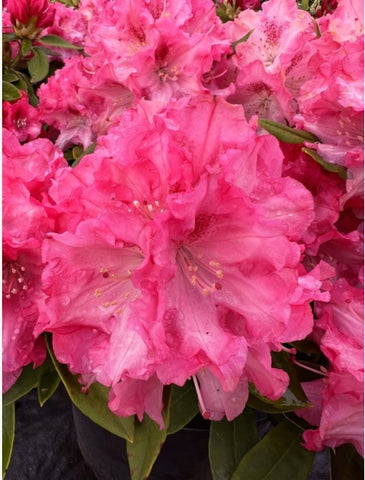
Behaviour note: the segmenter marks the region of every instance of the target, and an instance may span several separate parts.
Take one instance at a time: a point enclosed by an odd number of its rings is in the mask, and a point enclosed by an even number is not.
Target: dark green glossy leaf
[[[306,480],[311,469],[314,457],[314,452],[309,452],[301,446],[302,438],[302,431],[292,424],[288,422],[284,421],[274,428],[244,456],[230,480]]]
[[[243,413],[232,421],[222,420],[218,422],[212,422],[211,425],[209,441],[209,456],[213,480],[223,480],[230,479],[245,454],[257,443],[259,439],[257,431],[255,418],[252,410],[247,407]]]
[[[37,107],[39,100],[34,91],[34,88],[28,76],[23,74],[19,73],[21,77],[19,81],[15,85],[20,89],[25,91],[28,95],[30,104],[35,107]]]
[[[17,400],[25,395],[37,386],[38,380],[38,375],[39,369],[34,369],[32,365],[28,365],[24,367],[22,373],[15,383],[3,396],[3,405],[6,406],[11,404]]]
[[[164,399],[163,417],[165,425],[165,429],[161,430],[159,426],[145,414],[142,422],[135,421],[134,439],[132,443],[127,442],[127,452],[131,476],[131,480],[145,480],[149,475],[164,443],[167,436],[167,430],[169,423],[169,403],[171,399],[171,395]]]
[[[18,75],[14,72],[10,71],[6,71],[5,73],[4,71],[3,78],[2,76],[3,81],[11,83],[19,80],[19,79]]]
[[[48,74],[49,70],[49,63],[47,55],[41,48],[34,48],[33,50],[34,56],[29,60],[28,65],[28,70],[31,76],[31,83],[37,83],[46,78]]]
[[[32,42],[28,38],[24,38],[21,43],[21,52],[24,57],[28,55],[32,48]]]
[[[57,47],[71,49],[78,50],[82,50],[82,47],[76,46],[72,44],[66,40],[58,36],[54,35],[46,35],[38,39],[39,42],[47,45]]]
[[[345,444],[331,451],[330,455],[331,461],[331,480],[364,480],[364,460],[357,452],[353,445],[349,444]]]
[[[304,147],[303,146],[302,151],[308,155],[313,159],[319,164],[323,167],[322,168],[329,172],[338,174],[341,179],[346,180],[347,177],[346,168],[340,165],[330,163],[326,161],[320,157],[315,150],[308,148]]]
[[[199,412],[195,389],[190,381],[187,381],[183,387],[179,387],[173,384],[171,391],[170,412],[170,419],[168,429],[168,435],[178,431],[191,421]]]
[[[133,441],[134,423],[134,416],[122,418],[112,413],[107,406],[109,395],[109,388],[103,386],[97,383],[91,385],[86,394],[81,391],[81,386],[77,379],[77,377],[71,374],[66,366],[57,362],[51,347],[51,340],[50,335],[46,335],[46,339],[47,347],[55,367],[72,401],[81,412],[103,428],[129,441]]]
[[[259,125],[279,140],[287,143],[300,144],[306,142],[310,142],[312,143],[320,141],[316,136],[306,131],[298,129],[291,128],[287,126],[272,120],[264,119],[259,119],[258,121]]]
[[[19,89],[11,83],[3,80],[2,85],[2,97],[3,101],[12,101],[21,98],[21,93]]]
[[[49,356],[48,356],[46,361],[42,365],[39,370],[38,382],[37,389],[38,399],[40,406],[43,406],[47,400],[51,397],[58,387],[60,383],[60,378],[57,371],[54,367],[53,363]]]
[[[2,415],[2,474],[4,479],[7,469],[10,463],[13,448],[15,429],[15,407],[14,402],[10,404],[5,406],[3,404]]]

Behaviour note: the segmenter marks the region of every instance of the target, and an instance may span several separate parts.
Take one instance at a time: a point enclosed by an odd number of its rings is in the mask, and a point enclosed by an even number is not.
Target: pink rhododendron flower
[[[144,314],[141,309],[146,308],[138,299],[142,292],[134,286],[131,278],[134,271],[144,263],[144,255],[138,246],[124,246],[121,238],[116,238],[103,221],[84,220],[73,235],[66,233],[53,236],[54,240],[45,240],[43,250],[43,257],[48,263],[43,276],[44,289],[50,297],[38,323],[38,330],[53,331],[53,346],[56,354],[61,362],[68,363],[71,371],[85,375],[92,374],[94,379],[105,385],[111,385],[119,381],[122,376],[131,376],[135,378],[148,378],[148,367],[153,360],[139,334],[131,328],[131,317],[148,315],[147,310]],[[153,311],[152,297],[148,308]],[[124,350],[123,356],[118,355]],[[75,343],[80,346],[75,349]]]
[[[67,163],[58,149],[48,139],[35,139],[21,146],[15,134],[3,128],[3,289],[3,374],[5,391],[11,386],[22,371],[22,367],[32,362],[37,366],[45,359],[45,346],[43,340],[34,332],[39,313],[39,305],[44,299],[40,281],[43,265],[41,259],[40,248],[45,235],[54,228],[54,221],[49,216],[43,203],[56,170],[67,167]]]
[[[309,423],[314,426],[319,426],[321,420],[322,410],[322,395],[324,390],[326,386],[326,378],[321,378],[313,381],[302,382],[301,385],[304,391],[306,396],[311,403],[311,407],[296,410],[295,413],[298,417],[303,418]]]
[[[15,102],[3,102],[2,108],[3,116],[3,127],[15,134],[20,142],[24,142],[27,140],[32,140],[36,138],[40,135],[41,131],[40,113],[36,108],[32,107],[29,103],[28,95],[22,90],[22,97]]]
[[[292,119],[295,112],[295,104],[292,96],[283,84],[281,75],[267,74],[260,60],[251,63],[249,68],[241,68],[236,80],[235,81],[235,92],[227,97],[228,102],[236,104],[241,104],[244,108],[247,119],[254,115],[264,118],[274,120],[283,123],[287,120],[292,124]]]
[[[334,40],[341,43],[346,41],[355,42],[364,34],[364,3],[360,0],[337,0],[337,7],[333,13],[322,18],[319,20],[323,20],[324,28],[321,28],[321,31],[325,29],[333,36]]]
[[[316,313],[319,318],[316,324],[316,328],[323,330],[323,335],[321,339],[321,349],[329,360],[336,371],[341,371],[346,370],[359,380],[363,379],[364,370],[363,359],[363,348],[364,344],[363,339],[364,332],[363,309],[363,289],[350,286],[345,279],[339,279],[332,288],[331,293],[331,301],[325,304],[319,303],[316,304]]]
[[[260,60],[268,73],[277,73],[286,69],[297,50],[297,46],[311,38],[315,38],[315,32],[311,16],[308,12],[298,9],[296,2],[291,0],[276,0],[262,3],[262,11],[243,10],[234,21],[225,23],[231,39],[236,42],[253,30],[246,42],[240,43],[235,47],[237,55],[234,59],[240,68],[247,67],[252,62]]]
[[[79,11],[88,19],[89,34],[86,39],[85,50],[91,57],[88,61],[96,69],[101,70],[108,76],[110,81],[122,82],[139,98],[144,97],[167,101],[171,98],[200,93],[204,88],[202,84],[202,75],[210,69],[213,61],[219,58],[221,54],[229,49],[229,43],[225,37],[218,18],[215,14],[214,4],[208,0],[183,4],[167,1],[141,2],[132,8],[130,2],[122,1],[116,5],[106,2],[103,9],[96,7],[93,2],[83,2]]]
[[[3,136],[8,142],[4,145],[3,178],[3,333],[3,369],[4,389],[8,390],[20,374],[23,366],[33,362],[35,367],[42,363],[45,358],[45,346],[42,339],[37,339],[34,329],[38,319],[39,307],[38,303],[42,301],[44,296],[41,290],[40,280],[42,269],[40,250],[42,241],[47,232],[53,229],[53,221],[49,218],[41,200],[49,179],[42,169],[37,176],[37,171],[30,173],[32,167],[42,165],[41,155],[36,160],[33,155],[35,144],[54,148],[52,144],[46,140],[35,140],[22,147],[14,135],[3,129]]]
[[[115,414],[125,417],[136,414],[140,422],[143,420],[143,414],[145,413],[159,425],[161,430],[165,427],[161,412],[163,405],[162,399],[163,389],[163,385],[155,375],[149,379],[145,381],[131,379],[127,379],[122,382],[117,383],[112,389],[108,406]]]
[[[318,48],[318,53],[311,58],[313,73],[310,79],[303,84],[300,90],[300,94],[297,98],[300,112],[295,118],[297,126],[315,134],[321,142],[313,147],[327,162],[345,165],[348,154],[356,155],[359,159],[357,163],[363,163],[361,156],[363,149],[363,55],[364,50],[362,37],[358,38],[355,43],[347,42],[341,45],[337,44],[330,35],[325,35],[315,42]]]
[[[74,45],[82,46],[83,44],[87,29],[87,25],[85,20],[78,9],[70,7],[66,7],[63,3],[55,2],[53,6],[55,13],[55,17],[52,25],[48,26],[43,32],[44,36],[50,34],[59,36]],[[68,55],[79,54],[72,50],[68,50]],[[66,53],[65,49],[62,49],[63,57]]]
[[[314,203],[314,219],[305,231],[303,238],[306,245],[306,250],[307,254],[316,255],[321,244],[326,242],[337,236],[336,222],[339,220],[341,207],[340,202],[344,192],[345,186],[343,181],[337,175],[325,171],[311,158],[302,152],[300,146],[294,145],[286,145],[282,143],[281,148],[285,156],[283,170],[283,174],[296,179],[310,191],[313,197]]]
[[[19,142],[17,135],[3,128],[3,154],[6,159],[6,173],[11,177],[19,178],[24,184],[35,199],[42,200],[46,196],[56,171],[69,167],[61,151],[56,147],[48,139],[40,138],[27,142],[22,145]]]
[[[238,416],[243,410],[246,404],[248,397],[248,384],[247,379],[243,376],[236,388],[232,391],[224,391],[219,380],[207,369],[203,369],[197,376],[199,380],[200,387],[196,387],[200,397],[200,407],[203,417],[214,421],[218,421],[225,417],[229,420],[232,420]]]
[[[94,380],[113,387],[113,395],[125,389],[123,381],[148,381],[154,374],[161,383],[183,385],[189,377],[209,371],[214,384],[220,384],[222,396],[216,405],[207,406],[209,414],[235,416],[244,409],[247,378],[258,379],[260,370],[275,375],[267,387],[258,381],[260,388],[273,398],[279,398],[286,387],[287,376],[271,368],[269,348],[281,349],[281,343],[304,337],[311,331],[313,321],[309,301],[316,297],[324,300],[319,279],[298,271],[302,248],[296,241],[312,220],[313,204],[310,193],[292,178],[280,179],[282,156],[277,149],[278,158],[270,159],[277,176],[271,187],[269,178],[264,172],[265,160],[259,156],[260,147],[269,148],[269,140],[256,140],[256,129],[249,126],[240,107],[228,104],[224,100],[204,97],[190,101],[183,99],[167,108],[147,111],[141,103],[137,109],[125,112],[99,141],[95,153],[84,157],[76,169],[60,172],[50,191],[57,224],[67,230],[44,241],[43,258],[47,265],[43,275],[44,288],[48,298],[36,331],[53,331],[54,350],[59,360],[68,364],[72,372],[82,374],[81,381],[87,385]],[[238,333],[222,316],[222,310],[238,314],[245,329]],[[249,155],[232,170],[227,159],[237,159],[242,147],[252,144],[255,155]],[[221,119],[225,112],[235,126],[240,126],[241,135],[227,131]],[[113,409],[121,413],[129,409],[112,395]],[[250,172],[254,186],[240,185],[245,169]],[[252,343],[250,363],[246,374],[247,339]],[[268,343],[263,356],[255,346],[259,340]],[[202,381],[202,391],[208,391],[210,383]],[[215,408],[222,401],[225,406],[223,410]],[[118,361],[121,348],[126,352]]]
[[[326,446],[334,448],[345,443],[352,443],[360,455],[364,456],[364,413],[363,409],[364,395],[364,386],[363,382],[357,380],[350,374],[346,372],[339,373],[330,373],[326,387],[323,392],[323,408],[318,429],[308,430],[303,434],[306,449],[320,451]]]
[[[115,117],[120,114],[132,104],[133,95],[126,87],[119,83],[105,80],[104,78],[95,76],[93,71],[88,70],[82,57],[77,56],[66,61],[63,69],[57,70],[54,76],[50,78],[47,84],[42,84],[38,92],[40,99],[39,109],[43,121],[60,131],[56,143],[61,148],[66,148],[71,145],[81,144],[85,150],[95,141],[97,135],[105,133]]]

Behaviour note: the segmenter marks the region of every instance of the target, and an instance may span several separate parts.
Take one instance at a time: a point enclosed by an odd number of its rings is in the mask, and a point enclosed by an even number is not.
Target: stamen
[[[282,349],[283,351],[292,355],[296,355],[297,351],[294,347],[292,348],[284,347],[286,346],[282,345]]]
[[[28,285],[25,279],[24,274],[26,271],[25,267],[21,266],[18,262],[14,261],[9,261],[4,263],[3,270],[3,277],[2,281],[3,287],[3,293],[6,299],[10,299],[12,295],[18,294],[19,292],[24,291],[28,289]]]
[[[148,203],[148,201],[144,199],[142,203],[137,200],[132,200],[132,204],[135,210],[136,210],[144,216],[151,220],[156,212],[161,212],[161,213],[165,210],[161,206],[159,201],[155,201],[152,203]],[[132,213],[133,209],[132,208],[128,208],[128,213]]]
[[[88,391],[90,387],[94,382],[96,377],[96,375],[92,375],[91,378],[87,384],[82,386],[81,388],[81,392],[85,394],[88,394]]]
[[[223,288],[222,282],[216,282],[217,279],[221,280],[224,276],[223,270],[215,268],[220,265],[216,260],[211,260],[208,262],[204,260],[203,256],[193,256],[189,250],[183,246],[178,249],[177,256],[177,261],[182,270],[192,286],[198,289],[203,296],[207,296],[214,292]]]
[[[327,377],[329,376],[327,369],[324,368],[326,367],[320,366],[320,370],[317,370],[299,362],[294,356],[291,359],[292,362],[296,365],[307,370],[317,374],[320,375]]]
[[[203,417],[203,418],[208,420],[210,417],[210,415],[205,406],[204,400],[203,399],[198,381],[195,374],[192,377],[195,389],[196,389],[197,396],[201,413]]]

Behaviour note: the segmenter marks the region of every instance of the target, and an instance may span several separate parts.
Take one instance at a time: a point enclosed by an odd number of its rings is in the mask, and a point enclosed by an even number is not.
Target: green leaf
[[[34,56],[29,60],[28,65],[28,70],[31,76],[31,83],[37,83],[47,77],[49,70],[49,62],[46,53],[39,48],[33,48]]]
[[[191,382],[187,381],[183,387],[179,387],[173,384],[171,391],[170,410],[170,419],[167,433],[171,434],[176,432],[183,428],[187,424],[198,414],[199,410],[195,390]]]
[[[37,390],[38,399],[40,406],[43,406],[47,400],[51,397],[58,387],[60,383],[60,378],[57,371],[54,367],[53,363],[49,356],[39,369],[38,381]]]
[[[2,85],[2,97],[3,101],[12,101],[21,98],[21,93],[19,89],[11,83],[3,80]]]
[[[6,471],[9,466],[13,449],[15,429],[15,407],[14,403],[7,405],[3,405],[2,414],[2,474],[4,479]]]
[[[17,83],[16,84],[17,87],[22,90],[26,91],[28,95],[30,104],[35,107],[37,107],[39,100],[34,91],[34,88],[28,76],[23,74],[19,72],[19,74],[21,77]]]
[[[34,369],[32,365],[28,365],[23,368],[23,372],[12,387],[3,395],[3,405],[6,406],[11,404],[17,400],[25,395],[37,386],[38,380],[38,375],[39,369]]]
[[[21,43],[21,52],[24,57],[28,55],[32,48],[32,42],[28,38],[24,38]]]
[[[327,171],[338,174],[341,179],[346,180],[347,178],[346,168],[340,165],[330,163],[326,161],[320,157],[315,150],[308,148],[304,147],[303,146],[302,151],[308,155],[324,168]]]
[[[167,435],[167,429],[160,430],[158,425],[145,414],[142,422],[135,422],[134,438],[133,443],[127,443],[127,453],[129,460],[130,471],[132,480],[144,480],[148,477],[159,454],[162,446],[166,439]]]
[[[171,389],[164,389],[164,408],[162,414],[165,425],[165,429],[161,430],[159,426],[145,413],[142,422],[136,421],[135,425],[134,438],[133,443],[127,443],[127,452],[131,476],[131,480],[144,480],[148,477],[166,439],[169,422],[169,417],[171,394]]]
[[[287,143],[300,144],[306,142],[310,142],[312,143],[320,141],[316,136],[304,130],[297,129],[291,128],[287,126],[272,120],[264,119],[259,119],[258,124],[267,131],[274,136],[279,140]]]
[[[13,33],[3,33],[2,36],[3,43],[4,42],[14,41],[18,39],[17,35],[16,35]]]
[[[362,457],[357,452],[353,445],[349,444],[344,444],[331,451],[330,455],[331,461],[331,480],[364,480],[364,462]]]
[[[19,79],[18,75],[14,72],[10,71],[6,71],[5,73],[4,71],[3,78],[2,76],[3,81],[11,83],[19,80]]]
[[[58,363],[52,350],[50,335],[45,335],[48,350],[57,371],[72,401],[75,405],[83,414],[87,416],[97,424],[116,435],[129,441],[133,441],[134,423],[134,416],[122,418],[112,413],[108,407],[109,392],[109,388],[103,386],[97,383],[92,384],[86,393],[81,392],[81,386],[76,377],[70,373],[66,365]]]
[[[301,446],[302,438],[302,431],[292,424],[288,422],[282,422],[273,429],[245,455],[230,480],[294,480],[306,480],[310,472],[314,457],[314,452],[310,452]]]
[[[250,408],[246,408],[243,413],[232,421],[222,420],[218,422],[211,422],[209,442],[209,456],[213,480],[223,480],[230,479],[245,454],[257,443],[259,439],[256,427],[256,422],[253,412]]]
[[[81,147],[78,146],[73,148],[72,152],[73,156],[77,155],[77,158],[75,157],[74,156],[75,160],[71,165],[73,168],[77,166],[83,157],[94,152],[96,146],[96,142],[93,142],[84,152]]]
[[[255,30],[253,29],[248,32],[248,33],[238,40],[233,42],[232,42],[231,46],[234,53],[236,53],[236,46],[241,43],[243,43],[247,41],[253,32]]]
[[[71,49],[78,50],[82,50],[82,47],[76,46],[72,44],[66,40],[56,35],[46,35],[38,39],[38,41],[44,44],[56,47]]]

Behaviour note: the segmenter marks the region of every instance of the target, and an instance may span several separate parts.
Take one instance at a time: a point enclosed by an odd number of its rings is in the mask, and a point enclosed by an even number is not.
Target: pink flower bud
[[[55,7],[46,0],[8,0],[6,7],[10,15],[11,21],[14,26],[14,30],[16,34],[23,38],[29,38],[33,39],[37,36],[41,29],[53,24],[55,12]]]

